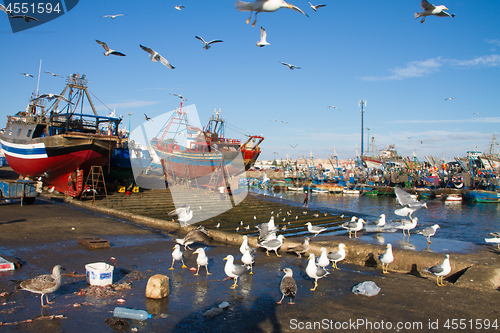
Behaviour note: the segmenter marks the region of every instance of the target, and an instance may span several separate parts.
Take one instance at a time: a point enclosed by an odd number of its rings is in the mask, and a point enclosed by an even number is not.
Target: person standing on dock
[[[303,201],[303,207],[309,208],[308,207],[308,191],[305,191],[305,193]]]

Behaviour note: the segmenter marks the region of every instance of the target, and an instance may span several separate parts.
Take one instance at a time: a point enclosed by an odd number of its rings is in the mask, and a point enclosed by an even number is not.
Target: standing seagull
[[[183,253],[180,249],[180,245],[178,244],[176,244],[173,249],[175,250],[172,253],[172,259],[173,259],[171,267],[170,266],[169,270],[174,270],[173,266],[175,261],[177,260],[177,261],[179,260],[183,263],[182,268],[186,268],[187,266],[184,264],[183,259]]]
[[[253,255],[251,254],[250,249],[251,248],[247,247],[241,259],[241,261],[248,267],[249,265],[250,269],[250,273],[248,274],[253,274],[253,268],[254,260],[255,260]]]
[[[60,265],[53,266],[52,275],[41,275],[21,282],[20,287],[21,289],[29,291],[33,293],[41,294],[41,306],[46,307],[43,302],[44,294],[48,305],[53,302],[49,302],[47,294],[52,293],[58,290],[60,286],[61,282],[61,269],[62,269]]]
[[[171,65],[168,61],[168,60],[163,57],[157,52],[148,47],[141,45],[140,46],[142,49],[150,54],[151,61],[154,62],[158,62],[158,61],[167,67],[171,69],[174,69],[175,67]]]
[[[417,224],[418,220],[418,218],[417,217],[413,218],[410,217],[411,221],[409,220],[402,220],[400,221],[401,225],[396,225],[395,228],[404,230],[403,231],[403,235],[405,236],[405,230],[409,231],[408,232],[408,236],[410,236],[410,230],[415,228]]]
[[[328,253],[327,257],[333,264],[333,268],[340,270],[337,265],[337,262],[344,260],[346,255],[345,250],[346,246],[342,243],[340,243],[338,247],[340,249],[336,252],[332,252]]]
[[[314,279],[315,280],[314,284],[314,288],[309,290],[314,291],[317,287],[317,280],[324,277],[329,274],[329,272],[321,267],[317,267],[315,261],[315,256],[312,252],[309,256],[309,259],[308,264],[306,268],[306,272],[309,277]]]
[[[428,227],[421,230],[417,231],[417,233],[422,235],[426,237],[429,244],[433,242],[430,241],[430,237],[435,235],[436,232],[438,228],[440,228],[441,227],[437,224],[433,224],[435,225]]]
[[[282,294],[283,295],[281,299],[277,304],[281,304],[285,296],[290,298],[290,300],[289,304],[296,304],[292,302],[297,292],[297,286],[295,281],[293,278],[293,271],[289,268],[285,268],[282,270],[286,273],[285,274],[280,284],[280,290]]]
[[[243,255],[247,250],[247,248],[251,255],[252,254],[255,252],[255,249],[250,247],[248,244],[248,237],[249,236],[246,235],[242,236],[243,241],[242,244],[239,249],[241,254]]]
[[[309,16],[299,8],[282,0],[256,0],[253,2],[248,2],[237,0],[235,4],[236,9],[241,12],[246,11],[251,11],[250,15],[246,22],[248,24],[249,24],[252,14],[255,10],[256,14],[255,15],[255,20],[252,25],[254,28],[257,20],[257,14],[260,12],[272,12],[276,11],[281,8],[287,8],[292,9],[305,15],[305,16]]]
[[[421,2],[421,6],[424,11],[422,12],[416,12],[414,15],[415,19],[422,17],[421,23],[425,23],[424,22],[427,16],[433,15],[441,17],[455,17],[455,14],[450,14],[444,10],[448,10],[448,8],[444,5],[434,6],[436,5],[431,4],[427,1],[426,0],[422,0]]]
[[[210,47],[210,44],[215,43],[219,43],[224,41],[217,39],[209,41],[211,42],[206,42],[203,38],[199,36],[195,36],[195,38],[203,42],[204,44],[203,48],[207,49],[207,51]]]
[[[301,69],[301,67],[298,67],[294,65],[287,63],[281,62],[280,60],[280,63],[284,65],[289,67],[290,70],[299,69]]]
[[[485,238],[485,242],[490,243],[497,243],[497,246],[499,250],[500,248],[500,232],[492,232],[494,233],[490,233],[487,235],[493,237],[491,238]]]
[[[95,41],[102,46],[105,50],[104,54],[106,57],[110,55],[110,54],[120,56],[124,56],[126,55],[122,53],[114,50],[110,49],[107,44],[101,41],[97,40]]]
[[[444,261],[439,265],[433,266],[426,269],[423,271],[429,272],[433,274],[437,277],[437,284],[438,286],[442,286],[446,285],[443,282],[443,277],[447,275],[451,272],[451,267],[449,259],[449,254],[446,254]],[[440,280],[441,277],[441,282]]]
[[[261,29],[260,39],[257,43],[256,45],[260,47],[263,47],[271,44],[266,41],[267,35],[266,31],[262,26]]]
[[[205,266],[207,275],[211,275],[212,274],[208,272],[208,261],[209,263],[208,257],[207,257],[203,248],[199,248],[192,254],[198,254],[196,262],[198,267],[196,272],[195,275],[200,275],[198,274],[199,272],[200,266]]]
[[[387,244],[386,248],[387,248],[386,252],[379,255],[379,260],[381,261],[384,275],[390,273],[387,271],[388,267],[388,265],[394,261],[394,259],[392,251],[392,246],[391,244]]]
[[[108,17],[114,20],[116,17],[125,16],[124,14],[118,14],[114,15],[105,15],[100,17],[102,18],[106,18]]]
[[[320,233],[327,230],[327,228],[323,228],[314,226],[313,227],[311,222],[307,222],[306,225],[308,226],[308,230],[310,233],[314,233],[314,237],[315,237]]]
[[[325,247],[323,247],[320,249],[321,253],[319,257],[316,262],[316,265],[325,269],[330,263],[330,261],[327,256],[327,251]]]
[[[309,3],[311,8],[316,12],[317,12],[317,9],[323,7],[327,6],[325,5],[327,4],[322,4],[314,5],[310,2],[307,3]]]
[[[373,222],[376,227],[377,231],[381,231],[382,227],[385,226],[386,222],[385,214],[381,214],[379,218]]]
[[[234,284],[229,288],[234,289],[237,287],[237,281],[238,277],[242,275],[249,270],[247,266],[239,265],[234,265],[234,258],[232,255],[228,255],[223,259],[227,261],[225,265],[224,270],[227,276],[234,279]]]
[[[352,231],[356,235],[353,237],[357,238],[357,231],[360,231],[363,227],[363,223],[365,223],[366,222],[362,219],[358,219],[357,217],[353,216],[351,219],[351,221],[346,222],[341,225],[343,228],[348,229],[349,233],[349,238],[351,238]]]
[[[301,258],[303,253],[305,253],[307,252],[309,248],[309,244],[310,238],[306,237],[303,242],[303,243],[291,248],[287,248],[289,249],[286,251],[294,252]]]
[[[266,253],[268,257],[269,255],[269,250],[274,250],[277,256],[280,257],[281,257],[277,252],[278,250],[281,246],[283,242],[284,238],[284,236],[283,235],[279,235],[276,239],[273,239],[263,242],[259,244],[259,247],[263,247],[266,249]]]

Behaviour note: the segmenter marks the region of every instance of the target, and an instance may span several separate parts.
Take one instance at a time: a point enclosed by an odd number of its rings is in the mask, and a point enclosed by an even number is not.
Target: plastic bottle
[[[151,316],[151,315],[146,312],[148,311],[143,310],[139,310],[121,307],[115,307],[113,315],[116,317],[131,319],[140,320],[145,320],[152,317]]]

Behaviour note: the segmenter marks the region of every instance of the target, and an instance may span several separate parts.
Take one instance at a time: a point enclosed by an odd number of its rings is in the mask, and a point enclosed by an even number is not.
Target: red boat
[[[67,84],[61,95],[46,94],[33,98],[25,111],[21,111],[13,116],[8,116],[6,128],[0,132],[0,143],[5,154],[6,160],[13,170],[22,176],[41,180],[44,186],[52,187],[56,190],[74,197],[81,195],[83,175],[88,173],[91,166],[101,166],[105,164],[119,140],[118,131],[119,118],[98,116],[87,92],[87,81],[84,75],[73,74],[67,78]],[[92,115],[82,113],[84,98],[87,99],[93,111]],[[62,110],[57,110],[60,102],[66,103]],[[45,100],[53,103],[45,109]],[[63,96],[68,92],[68,97]]]

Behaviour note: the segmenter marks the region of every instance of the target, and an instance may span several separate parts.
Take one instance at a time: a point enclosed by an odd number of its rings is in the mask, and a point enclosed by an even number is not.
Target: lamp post
[[[370,128],[368,127],[366,127],[367,133],[367,142],[368,142],[366,154],[369,155],[369,150],[370,144],[369,137],[370,139],[369,134]]]
[[[361,157],[363,154],[364,145],[363,140],[363,120],[364,108],[366,105],[366,100],[359,100],[357,105],[361,107]]]
[[[129,136],[130,138],[130,133],[131,125],[130,127],[131,121],[131,117],[133,113],[127,113],[129,117],[129,124],[128,128]]]

